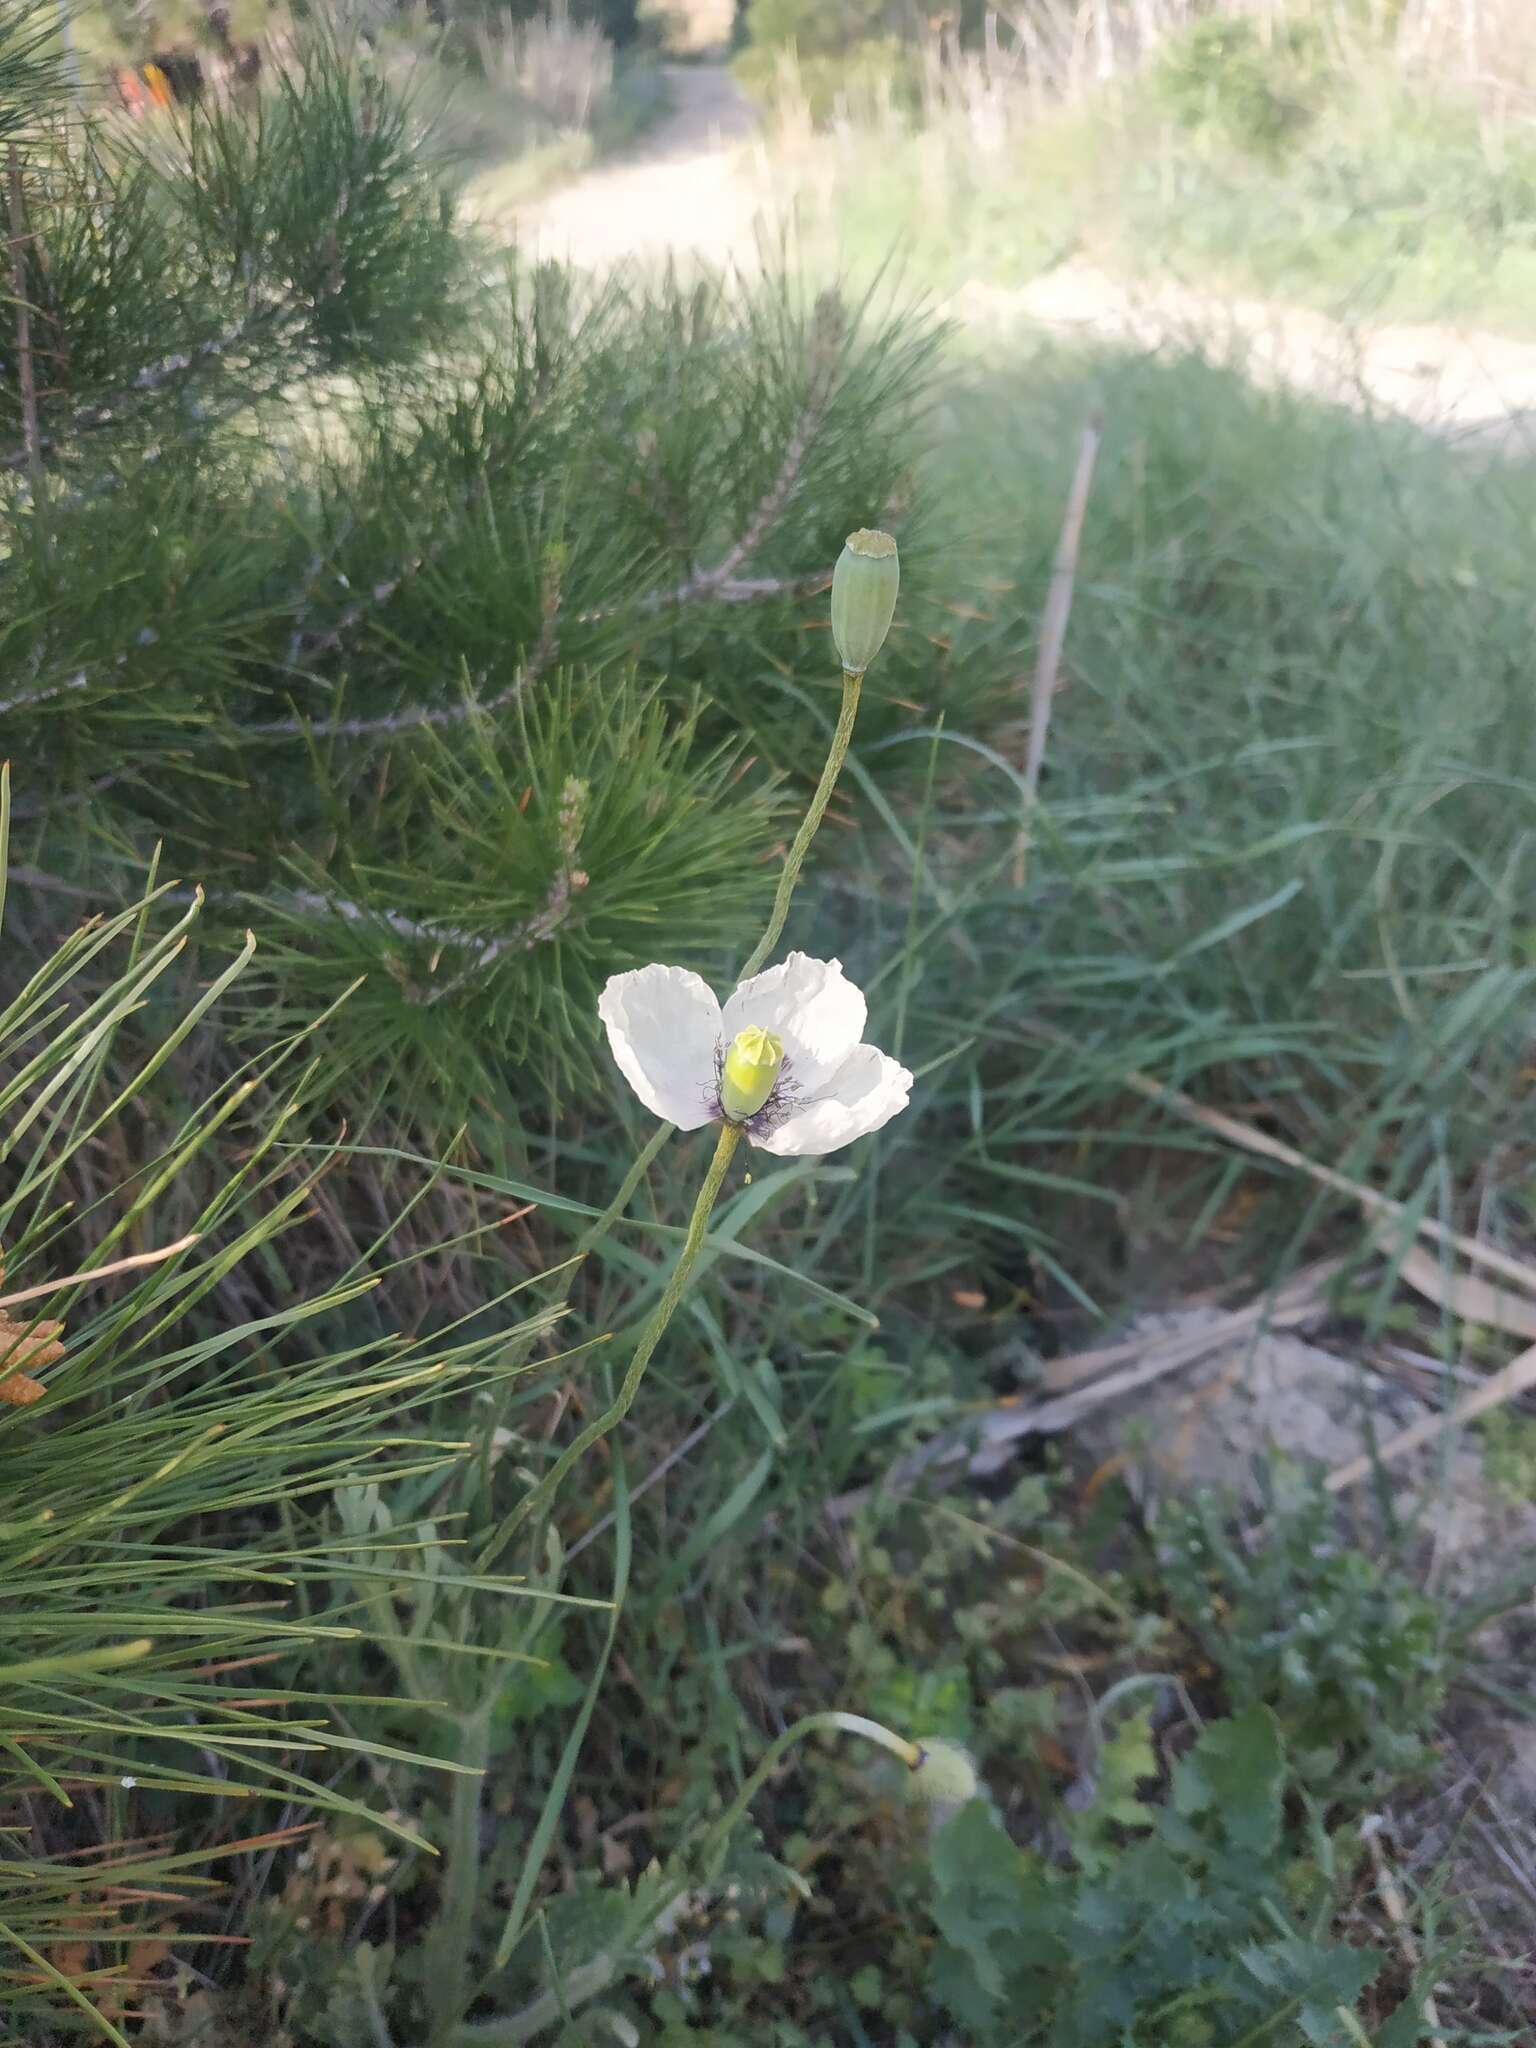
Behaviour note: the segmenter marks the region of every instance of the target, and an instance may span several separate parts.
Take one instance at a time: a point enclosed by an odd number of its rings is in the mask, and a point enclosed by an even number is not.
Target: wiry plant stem
[[[491,1722],[496,1696],[493,1690],[461,1723],[458,1761],[469,1768],[454,1777],[451,1798],[442,1908],[433,1933],[434,1958],[428,1977],[433,2024],[430,2040],[434,2045],[445,2040],[461,2008],[480,1880],[480,1822],[484,1774],[489,1762]]]
[[[857,716],[863,672],[844,671],[842,700],[837,724],[818,786],[784,861],[768,926],[742,969],[740,979],[745,979],[756,973],[772,951],[781,935],[804,860],[821,822],[845,761]]]
[[[602,1214],[583,1235],[578,1246],[578,1256],[587,1253],[606,1236],[613,1224],[625,1210],[655,1159],[677,1129],[670,1122],[659,1126],[632,1164],[618,1190]]]

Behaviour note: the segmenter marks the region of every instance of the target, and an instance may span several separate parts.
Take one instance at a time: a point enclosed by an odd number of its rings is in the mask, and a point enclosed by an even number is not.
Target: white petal
[[[803,1095],[822,1094],[859,1042],[868,1010],[861,990],[844,978],[840,961],[821,961],[794,951],[781,964],[742,983],[724,1005],[722,1028],[727,1043],[745,1026],[756,1025],[777,1034],[783,1041],[790,1078]]]
[[[610,977],[597,1005],[617,1065],[642,1102],[659,1117],[689,1131],[709,1122],[714,1114],[717,1052],[721,1041],[721,1011],[715,995],[697,973],[657,964]]]
[[[751,1142],[778,1155],[823,1155],[879,1129],[906,1106],[913,1080],[910,1072],[871,1044],[859,1044],[818,1099],[802,1102],[774,1129]]]

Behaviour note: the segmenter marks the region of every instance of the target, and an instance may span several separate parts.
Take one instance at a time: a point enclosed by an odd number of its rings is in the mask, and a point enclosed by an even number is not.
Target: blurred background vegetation
[[[512,161],[527,193],[663,120],[685,26],[618,8],[230,12],[263,61],[243,78],[204,13],[82,10],[70,65],[51,4],[0,17],[9,276],[0,287],[0,742],[10,763],[0,1020],[0,1584],[0,2008],[15,2039],[263,2048],[490,2048],[523,2040],[1180,2048],[1520,2039],[1530,2025],[1528,1807],[1484,1788],[1528,1708],[1528,1415],[1500,1416],[1500,1580],[1447,1584],[1416,1507],[1387,1482],[1352,1519],[1282,1459],[1251,1504],[1149,1500],[1125,1457],[1039,1434],[988,1476],[895,1485],[911,1459],[1033,1399],[1056,1366],[1150,1311],[1264,1296],[1317,1254],[1342,1262],[1312,1324],[1361,1363],[1406,1344],[1450,1385],[1503,1364],[1515,1324],[1415,1306],[1348,1191],[1232,1147],[1159,1088],[1526,1261],[1532,1218],[1533,481],[1419,421],[1258,383],[1206,345],[1148,350],[946,325],[921,288],[1022,281],[1068,254],[1360,309],[1441,304],[1517,326],[1531,202],[1519,12],[1454,7],[1041,5],[919,21],[909,8],[752,0],[734,62],[768,109],[760,152],[802,219],[795,259],[589,277],[503,245],[473,180]],[[733,1186],[641,1403],[529,1538],[503,1542],[515,1504],[607,1396],[660,1288],[701,1166],[692,1140],[661,1154],[623,1225],[574,1256],[649,1130],[597,1041],[594,999],[608,973],[663,958],[727,984],[753,942],[837,711],[824,590],[844,532],[870,522],[900,536],[903,600],[787,939],[844,960],[917,1083],[911,1112],[850,1156],[788,1162]],[[777,1770],[723,1846],[710,1831],[773,1737],[829,1706],[970,1746],[988,1791],[937,1830],[884,1761],[815,1741]],[[1022,780],[1032,675],[1083,424],[1104,420],[1038,802]],[[206,67],[199,100],[131,119],[102,73],[184,50]]]
[[[1202,7],[1179,0],[1043,0],[997,8],[961,7],[928,17],[899,5],[822,8],[785,0],[751,0],[737,75],[763,103],[785,147],[780,182],[800,158],[802,203],[833,222],[848,253],[900,248],[917,273],[948,290],[966,279],[1015,284],[1072,256],[1146,277],[1175,275],[1308,301],[1346,315],[1475,318],[1495,327],[1529,330],[1536,172],[1530,113],[1536,82],[1536,22],[1518,0],[1468,6],[1460,0],[1299,0]]]

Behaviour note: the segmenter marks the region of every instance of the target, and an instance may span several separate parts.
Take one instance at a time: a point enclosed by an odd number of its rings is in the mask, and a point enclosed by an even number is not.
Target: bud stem
[[[810,1714],[785,1729],[770,1745],[729,1806],[704,1835],[699,1852],[699,1864],[707,1870],[709,1857],[724,1847],[756,1795],[774,1771],[783,1755],[807,1736],[822,1729],[859,1734],[896,1754],[909,1768],[916,1769],[922,1759],[922,1750],[876,1721],[843,1711],[823,1711]]]
[[[842,699],[839,716],[818,786],[785,859],[767,929],[739,974],[742,981],[757,973],[774,948],[783,929],[804,859],[819,827],[847,755],[857,715],[863,671],[843,671]]]
[[[462,2023],[450,2038],[451,2048],[516,2048],[570,2013],[569,2009],[604,1990],[618,1972],[615,1957],[628,1955],[647,1944],[675,1902],[687,1892],[689,1879],[678,1875],[659,1896],[649,1892],[637,1904],[609,1949],[566,1979],[562,1993],[548,1990],[520,2012],[507,2018]],[[863,1734],[895,1753],[915,1769],[923,1752],[878,1723],[854,1714],[823,1711],[806,1716],[782,1732],[769,1746],[729,1806],[705,1832],[690,1859],[690,1868],[701,1868],[710,1882],[710,1862],[722,1853],[750,1805],[788,1750],[819,1729]]]
[[[923,1752],[920,1746],[900,1737],[882,1724],[867,1717],[842,1711],[833,1711],[829,1717],[831,1724],[844,1732],[859,1734],[887,1749],[897,1756],[911,1769],[917,1769],[922,1762]]]

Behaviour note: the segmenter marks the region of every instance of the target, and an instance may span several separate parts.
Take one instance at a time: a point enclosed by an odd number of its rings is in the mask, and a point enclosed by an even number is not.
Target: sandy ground
[[[1183,349],[1193,346],[1242,365],[1255,382],[1288,384],[1327,401],[1396,414],[1478,453],[1508,455],[1536,453],[1536,345],[1497,335],[1430,325],[1343,326],[1325,315],[1275,302],[1214,296],[1177,285],[1130,285],[1076,261],[1015,287],[969,283],[944,308],[980,332],[1003,337],[1024,327],[1095,341]],[[669,66],[670,113],[639,148],[519,212],[522,239],[541,252],[593,269],[679,257],[750,270],[768,219],[762,153],[754,148],[755,112],[723,65]]]
[[[1087,265],[1064,265],[1013,290],[971,283],[957,294],[949,310],[981,329],[1006,333],[1022,320],[1062,335],[1155,348],[1196,348],[1240,366],[1255,383],[1288,385],[1329,402],[1398,415],[1473,452],[1511,456],[1536,454],[1536,345],[1485,332],[1430,325],[1394,324],[1348,327],[1311,310],[1263,300],[1216,297],[1176,285],[1125,284]]]
[[[679,65],[666,67],[671,110],[633,154],[594,170],[518,213],[521,238],[543,255],[566,259],[584,268],[605,269],[625,259],[648,260],[686,254],[720,266],[751,261],[758,201],[749,145],[757,123],[754,110],[723,65]]]

